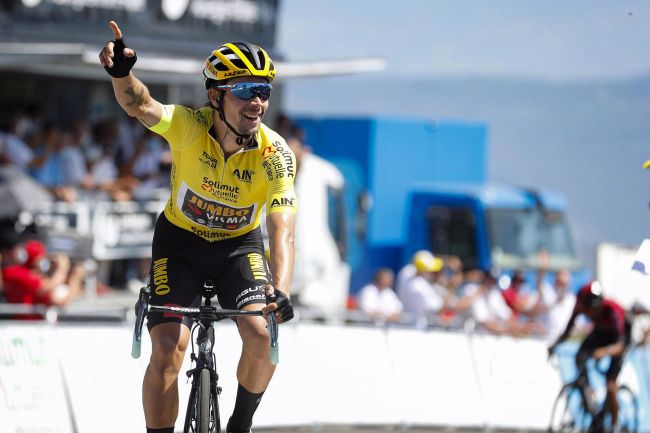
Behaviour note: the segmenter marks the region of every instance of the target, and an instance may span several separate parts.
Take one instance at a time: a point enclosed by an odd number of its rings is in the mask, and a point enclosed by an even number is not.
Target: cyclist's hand
[[[274,289],[272,285],[267,285],[266,290],[267,306],[262,311],[266,314],[274,312],[278,323],[282,323],[290,321],[294,316],[293,306],[288,296],[283,292],[278,289]]]
[[[110,21],[109,24],[113,33],[115,40],[108,41],[100,53],[99,58],[101,64],[105,69],[109,75],[116,78],[120,78],[128,76],[131,69],[137,60],[137,56],[134,50],[126,47],[121,30],[115,21]]]
[[[604,348],[597,348],[599,349],[595,349],[592,353],[592,357],[597,361],[607,356],[608,354],[607,350]]]

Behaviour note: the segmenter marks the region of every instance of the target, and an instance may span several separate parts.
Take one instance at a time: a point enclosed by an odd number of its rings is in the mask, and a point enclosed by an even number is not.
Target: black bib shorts
[[[259,227],[250,232],[238,237],[215,242],[210,242],[188,231],[174,225],[162,213],[157,219],[152,247],[152,260],[149,285],[151,291],[150,304],[155,305],[194,307],[200,306],[204,280],[210,279],[214,282],[217,300],[222,308],[231,309],[239,309],[252,304],[266,304],[265,286],[271,283],[271,276],[265,256],[261,231]],[[148,319],[148,330],[160,323],[176,322],[191,327],[193,321],[178,314],[166,313],[150,313]]]

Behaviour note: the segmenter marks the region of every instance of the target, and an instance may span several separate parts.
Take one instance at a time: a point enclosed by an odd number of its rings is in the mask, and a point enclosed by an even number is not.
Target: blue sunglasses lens
[[[263,101],[267,101],[270,97],[272,87],[270,84],[262,83],[239,83],[234,85],[230,89],[231,93],[236,97],[242,100],[251,100],[257,96]]]

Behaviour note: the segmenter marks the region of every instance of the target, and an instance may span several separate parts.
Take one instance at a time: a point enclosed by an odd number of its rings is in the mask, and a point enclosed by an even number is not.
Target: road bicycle
[[[203,303],[199,308],[189,308],[166,306],[149,305],[149,298],[150,292],[148,287],[141,288],[138,300],[136,304],[136,322],[133,336],[132,357],[137,359],[140,355],[142,329],[145,317],[151,312],[179,314],[191,318],[194,322],[191,332],[191,362],[195,365],[186,372],[187,377],[192,379],[183,432],[188,433],[221,433],[221,426],[218,399],[222,390],[218,383],[219,378],[216,368],[216,360],[213,350],[215,341],[214,328],[215,323],[224,319],[245,316],[263,316],[262,311],[256,311],[220,309],[211,304],[211,298],[216,294],[214,285],[211,280],[205,280],[202,291]],[[277,364],[279,360],[278,327],[274,314],[269,314],[270,355],[272,364]],[[195,341],[199,350],[195,352]]]
[[[580,374],[572,381],[563,385],[554,403],[548,433],[612,433],[611,413],[605,398],[598,399],[590,388],[587,379],[586,368],[584,373]],[[626,385],[619,385],[617,393],[618,407],[618,423],[621,433],[638,433],[638,402],[635,393]],[[605,375],[605,370],[601,367],[602,363],[591,359],[587,362],[595,365],[595,369],[600,374]]]

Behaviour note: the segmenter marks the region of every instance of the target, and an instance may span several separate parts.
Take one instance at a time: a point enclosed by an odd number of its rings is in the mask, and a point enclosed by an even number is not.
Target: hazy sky
[[[500,76],[568,80],[628,78],[650,73],[650,0],[573,0],[545,2],[534,0],[280,0],[278,47],[288,60],[300,61],[378,56],[387,59],[389,72],[399,75],[460,76]]]

